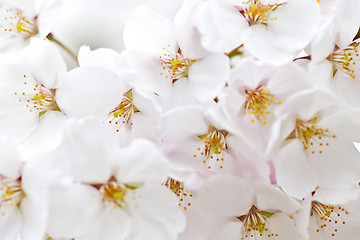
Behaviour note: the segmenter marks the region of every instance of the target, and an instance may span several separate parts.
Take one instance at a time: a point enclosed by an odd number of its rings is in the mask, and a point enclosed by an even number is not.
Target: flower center
[[[36,18],[32,19],[28,17],[19,10],[18,10],[4,6],[5,5],[0,5],[0,15],[2,16],[0,19],[0,29],[13,35],[17,35],[22,37],[25,39],[27,39],[33,36],[38,33],[38,29],[36,23]]]
[[[278,8],[285,3],[283,3],[277,4],[279,3],[271,4],[264,4],[263,5],[262,0],[245,0],[241,3],[243,3],[243,7],[241,8],[239,12],[246,18],[250,25],[253,25],[258,23],[266,25],[271,21],[273,21],[277,19],[276,17],[271,17],[271,13],[278,9]]]
[[[198,136],[201,140],[200,146],[196,149],[200,154],[200,158],[204,159],[203,160],[203,163],[207,165],[209,170],[211,169],[211,165],[214,163],[218,164],[220,169],[224,168],[223,167],[224,158],[223,153],[227,148],[226,142],[225,139],[228,132],[224,130],[219,130],[213,127],[214,126],[209,126],[209,128],[208,132],[202,135]],[[194,154],[194,158],[198,158],[198,155]],[[216,162],[210,160],[215,160],[216,158]]]
[[[347,215],[350,213],[340,206],[337,206],[325,205],[319,202],[315,201],[312,202],[312,203],[310,215],[315,217],[318,227],[316,230],[316,232],[327,230],[331,232],[331,235],[333,238],[338,231],[337,225],[343,224],[347,223],[342,219],[342,215],[346,214]]]
[[[119,132],[119,129],[125,124],[129,126],[133,126],[132,117],[135,113],[140,112],[135,106],[133,103],[133,96],[132,89],[129,90],[129,91],[124,94],[122,99],[119,105],[114,108],[111,112],[109,112],[105,120],[106,121],[111,125],[115,125],[116,132]]]
[[[360,77],[360,62],[359,53],[357,49],[360,43],[356,42],[352,42],[348,47],[344,49],[340,49],[336,51],[331,55],[329,56],[329,60],[332,62],[335,69],[336,70],[340,71],[353,79],[358,78]]]
[[[32,85],[32,84],[25,81],[24,84],[26,91],[22,92],[15,92],[14,94],[19,98],[19,102],[26,104],[26,106],[29,110],[31,112],[35,112],[39,113],[39,117],[40,117],[49,110],[60,111],[60,110],[56,102],[55,103],[54,92],[51,90],[49,90],[42,85],[40,84],[36,84]],[[27,75],[24,75],[25,80],[27,77]]]
[[[190,67],[193,62],[193,61],[188,59],[184,57],[180,48],[179,47],[175,53],[168,45],[168,48],[163,48],[164,52],[160,57],[160,61],[162,66],[162,70],[161,75],[165,76],[165,78],[173,80],[172,81],[172,83],[174,83],[181,78],[186,77],[188,77],[188,72]]]
[[[328,129],[318,128],[316,125],[317,119],[315,116],[314,118],[307,121],[297,119],[296,121],[295,128],[288,138],[289,139],[298,139],[302,143],[304,151],[305,150],[310,150],[312,154],[318,153],[321,154],[323,153],[322,147],[325,146],[329,146],[329,142],[325,140],[330,137],[334,138],[337,136],[333,134],[330,134]]]
[[[21,201],[25,195],[21,187],[21,182],[17,180],[3,179],[0,182],[0,207],[5,206],[17,206],[19,207]],[[5,215],[5,211],[0,214]]]
[[[102,193],[104,201],[107,203],[115,204],[113,205],[116,207],[122,208],[125,207],[126,202],[125,201],[125,197],[128,191],[128,190],[125,184],[121,184],[116,181],[109,181],[109,182],[105,184],[100,187],[100,192]]]
[[[246,112],[250,117],[251,118],[251,122],[255,123],[256,120],[261,121],[263,125],[267,124],[268,115],[270,114],[270,107],[272,103],[282,104],[282,100],[276,100],[274,96],[270,92],[270,90],[265,88],[261,85],[256,88],[257,89],[251,90],[245,90],[246,96],[245,106]]]
[[[177,181],[172,178],[169,177],[164,185],[178,196],[179,200],[179,206],[183,208],[186,211],[188,207],[192,206],[191,205],[190,200],[193,196],[189,191],[185,190],[184,185],[182,182]]]
[[[260,239],[274,237],[278,237],[278,234],[273,232],[270,224],[268,218],[272,216],[274,214],[273,213],[262,211],[257,208],[258,207],[253,206],[252,207],[246,215],[243,215],[239,217],[237,217],[239,220],[243,222],[242,233],[242,238],[240,239]]]

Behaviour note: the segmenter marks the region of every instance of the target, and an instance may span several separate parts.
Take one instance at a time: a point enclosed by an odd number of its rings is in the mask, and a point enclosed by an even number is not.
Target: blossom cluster
[[[62,0],[0,0],[0,240],[7,240],[244,240],[358,240],[360,236],[360,154],[355,145],[360,142],[360,0],[140,0],[136,1]]]

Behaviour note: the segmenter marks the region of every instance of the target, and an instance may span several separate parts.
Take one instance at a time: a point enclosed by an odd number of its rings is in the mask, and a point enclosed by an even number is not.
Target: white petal
[[[134,12],[132,17],[128,20],[124,29],[124,44],[129,51],[130,49],[141,50],[155,54],[159,54],[163,48],[165,48],[169,45],[175,47],[176,43],[173,24],[170,20],[163,16],[159,14],[154,12],[148,8],[143,6],[139,6]]]
[[[45,205],[41,205],[41,203],[34,204],[27,198],[26,198],[22,200],[21,205],[22,214],[23,218],[22,235],[22,239],[27,240],[37,240],[42,238],[45,234],[46,229],[47,225],[47,216],[48,212]]]
[[[72,185],[53,186],[51,193],[52,201],[49,209],[50,213],[48,225],[48,234],[54,238],[58,237],[71,238],[87,234],[94,226],[102,211],[102,200],[99,191],[90,186],[78,184],[70,184]]]
[[[202,208],[205,212],[212,213],[217,216],[240,216],[248,212],[251,207],[254,203],[255,198],[253,186],[247,182],[240,178],[235,176],[222,174],[218,174],[209,178],[208,180],[199,191],[196,197],[201,205]]]
[[[267,28],[263,25],[258,24],[246,29],[243,33],[243,37],[244,45],[247,51],[248,51],[257,58],[267,63],[275,65],[279,65],[291,62],[297,54],[297,52],[290,52],[292,53],[285,52],[279,47],[275,46],[270,42]]]
[[[61,79],[61,83],[56,92],[56,101],[60,109],[67,115],[71,117],[80,117],[93,116],[104,117],[116,106],[121,102],[122,94],[120,94],[124,91],[122,83],[118,75],[104,68],[92,67],[80,67],[69,72]]]
[[[17,239],[17,235],[18,235],[21,229],[22,221],[21,215],[19,209],[15,207],[8,207],[7,209],[3,209],[7,207],[2,207],[2,209],[0,209],[1,216],[0,217],[0,238],[6,240],[4,239],[14,240],[12,239]]]
[[[58,161],[64,161],[72,166],[71,171],[75,180],[80,182],[95,183],[102,183],[107,181],[111,176],[111,167],[109,163],[113,149],[117,147],[118,142],[115,133],[109,128],[95,119],[85,119],[87,120],[77,122],[73,121],[69,122],[64,134],[64,138],[59,150],[61,151],[63,159]]]
[[[306,196],[313,191],[314,191],[317,185],[318,178],[316,175],[316,171],[310,165],[302,147],[301,143],[296,140],[292,140],[283,147],[280,152],[276,158],[275,162],[277,182],[282,189],[288,194],[293,197],[300,199]]]
[[[298,210],[299,210],[300,206],[297,202],[279,189],[272,185],[267,185],[260,183],[258,183],[256,189],[257,193],[256,194],[256,206],[260,209],[271,212],[279,210],[284,213],[289,214],[291,214]]]
[[[14,180],[20,177],[21,172],[20,174],[22,164],[18,151],[15,145],[8,141],[2,138],[0,140],[0,173],[5,176],[9,178]]]
[[[38,27],[40,36],[42,39],[46,37],[54,28],[56,24],[56,23],[60,17],[61,12],[63,4],[63,0],[46,0],[42,5],[39,12],[37,20]]]
[[[25,142],[19,144],[19,151],[22,157],[22,158],[26,158],[33,154],[34,154],[40,151],[47,151],[54,150],[60,143],[61,139],[65,126],[66,117],[63,113],[56,111],[49,111],[40,118],[39,124],[37,129],[29,136]]]
[[[230,218],[232,219],[228,219],[224,220],[222,219],[217,222],[219,223],[215,223],[210,230],[208,234],[209,234],[209,240],[219,240],[217,239],[236,240],[241,239],[243,238],[241,229],[243,224],[238,220],[234,218]]]
[[[162,154],[160,150],[152,143],[144,139],[138,139],[133,141],[131,145],[123,150],[117,152],[112,156],[113,160],[113,164],[116,166],[115,175],[119,182],[128,183],[140,183],[149,182],[159,184],[165,182],[168,173],[168,169],[167,160]]]
[[[31,73],[37,81],[44,85],[48,89],[53,89],[57,87],[58,83],[58,77],[66,72],[67,68],[65,63],[60,53],[54,44],[47,41],[40,41],[32,41],[32,44],[26,49],[25,53],[25,57]]]
[[[208,101],[216,97],[216,96],[225,86],[225,82],[228,77],[230,68],[229,59],[225,55],[221,54],[214,54],[199,60],[193,63],[189,71],[189,81],[192,93],[198,100],[203,102]]]
[[[165,76],[161,75],[162,71],[162,67],[160,59],[160,52],[156,55],[141,51],[133,50],[122,52],[121,56],[118,62],[125,80],[132,86],[133,86],[137,89],[148,91],[152,93],[154,92],[162,96],[166,95],[170,92],[172,87],[172,83],[171,79],[165,78]]]
[[[178,200],[172,192],[166,188],[161,186],[146,186],[146,185],[136,190],[135,198],[129,207],[133,218],[133,226],[130,235],[135,239],[164,240],[173,240],[177,239],[177,235],[185,229],[185,217],[182,211],[178,206]]]
[[[287,2],[274,11],[270,16],[278,19],[270,22],[268,26],[268,35],[269,40],[275,47],[280,49],[284,52],[293,53],[303,49],[311,40],[318,29],[318,26],[320,22],[320,9],[317,2],[310,0],[292,0]]]

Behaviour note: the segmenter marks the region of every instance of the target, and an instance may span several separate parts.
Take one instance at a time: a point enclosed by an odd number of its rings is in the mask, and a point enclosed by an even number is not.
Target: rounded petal
[[[92,67],[80,67],[69,72],[61,78],[61,83],[56,92],[56,101],[59,107],[67,116],[81,118],[81,117],[92,116],[104,117],[116,106],[121,102],[122,94],[120,94],[124,91],[122,81],[117,74],[104,68]]]
[[[151,142],[147,140],[143,139],[137,139],[132,141],[131,145],[124,149],[115,153],[112,157],[114,166],[116,167],[115,174],[116,177],[119,182],[128,183],[151,183],[160,184],[165,182],[168,172],[168,167],[167,160],[162,154],[160,150]]]
[[[163,240],[173,240],[177,239],[179,233],[183,231],[185,227],[185,216],[181,208],[178,207],[178,200],[172,192],[166,188],[161,186],[147,186],[145,185],[137,189],[135,194],[135,198],[129,206],[132,215],[133,223],[132,229],[129,235],[136,239]]]
[[[301,143],[296,140],[293,140],[286,144],[280,151],[278,155],[274,160],[276,169],[276,176],[278,185],[288,194],[293,197],[300,199],[304,198],[306,196],[313,191],[314,191],[317,186],[318,178],[316,174],[316,169],[313,169],[308,161],[309,161],[305,154]]]
[[[171,21],[165,17],[159,14],[154,12],[148,8],[143,6],[139,6],[133,13],[133,15],[127,22],[124,29],[124,42],[126,49],[131,50],[131,49],[140,50],[158,55],[162,52],[161,51],[169,45],[175,47],[176,45],[175,35],[174,31],[174,27]]]
[[[225,86],[225,82],[227,79],[229,74],[230,66],[228,57],[222,54],[214,54],[199,60],[193,63],[189,71],[189,81],[192,92],[196,99],[202,102],[208,101],[216,97],[216,96]]]
[[[55,238],[71,238],[87,234],[94,226],[97,222],[97,220],[100,216],[102,209],[102,201],[100,193],[94,188],[90,186],[78,184],[73,184],[69,185],[61,185],[53,186],[51,190],[51,204],[49,209],[50,213],[48,223],[48,234]]]
[[[255,199],[255,194],[253,186],[246,181],[238,177],[230,175],[221,174],[217,174],[209,178],[208,180],[198,192],[196,197],[203,211],[219,216],[229,217],[234,216],[239,216],[243,215],[248,212],[251,207],[254,203]]]

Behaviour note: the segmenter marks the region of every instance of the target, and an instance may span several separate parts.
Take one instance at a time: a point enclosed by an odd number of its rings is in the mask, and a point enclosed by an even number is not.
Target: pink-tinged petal
[[[168,172],[168,165],[167,160],[162,154],[160,150],[151,142],[147,140],[141,139],[137,139],[132,141],[131,145],[124,149],[115,153],[112,157],[113,162],[112,163],[115,167],[114,173],[116,177],[119,182],[128,183],[137,183],[152,182],[156,184],[160,184],[165,182]]]
[[[265,210],[263,211],[275,212],[280,210],[282,212],[286,214],[291,214],[295,212],[300,209],[300,205],[294,199],[290,198],[287,194],[283,192],[278,188],[273,185],[267,185],[262,183],[258,183],[256,187],[256,206],[260,209]]]
[[[81,118],[81,117],[92,116],[104,117],[116,106],[121,102],[122,95],[120,93],[124,91],[122,82],[119,76],[113,72],[104,68],[92,67],[80,67],[69,72],[61,78],[61,83],[56,92],[56,101],[59,107],[67,116]]]
[[[273,216],[269,218],[269,222],[271,223],[271,227],[275,230],[273,230],[274,234],[278,234],[279,235],[275,238],[277,239],[282,240],[287,240],[291,239],[298,240],[305,240],[303,239],[302,238],[301,233],[296,227],[294,220],[292,219],[288,216],[284,214],[274,214]]]
[[[312,87],[311,86],[307,72],[300,67],[294,63],[291,63],[285,66],[281,67],[280,66],[277,70],[269,80],[267,86],[270,89],[271,93],[275,95],[277,99],[286,99],[294,93],[301,90]]]
[[[199,60],[193,63],[189,71],[189,81],[192,92],[196,99],[202,102],[208,101],[216,97],[216,96],[225,86],[225,82],[228,77],[230,69],[229,58],[222,54],[214,54]]]
[[[219,217],[223,216],[224,217],[239,216],[243,215],[248,212],[251,207],[254,203],[255,199],[255,190],[253,186],[246,181],[238,177],[232,175],[218,174],[209,178],[208,180],[198,192],[196,197],[202,209],[206,212],[211,213]]]
[[[199,106],[187,106],[180,108],[176,108],[167,112],[163,115],[160,127],[161,131],[166,134],[172,131],[177,130],[185,131],[192,134],[202,134],[208,130],[208,123],[206,123],[204,114],[203,107]]]
[[[306,90],[301,91],[289,98],[286,104],[286,108],[290,115],[299,119],[307,121],[311,119],[315,116],[320,112],[330,108],[337,104],[337,100],[333,94],[328,90],[316,87]]]
[[[175,33],[177,41],[181,49],[183,54],[188,58],[193,59],[198,59],[204,57],[210,53],[201,45],[201,35],[199,31],[196,26],[197,21],[201,19],[200,15],[201,7],[200,7],[203,2],[199,1],[193,1],[185,1],[181,8],[177,13],[174,21]]]
[[[129,208],[132,214],[133,224],[130,236],[134,239],[165,240],[173,240],[177,239],[177,235],[185,229],[185,217],[183,212],[178,205],[178,200],[175,195],[167,188],[160,186],[149,186],[145,185],[137,189],[134,196],[136,198],[129,203]]]
[[[275,46],[270,42],[269,38],[269,34],[265,25],[258,24],[246,29],[243,33],[243,37],[244,45],[247,51],[257,58],[267,63],[275,65],[279,65],[291,62],[297,54],[297,52],[288,52],[290,53],[285,52],[279,47]]]
[[[18,178],[20,176],[22,163],[20,159],[20,156],[17,149],[15,145],[1,137],[0,142],[0,174],[1,174],[9,178],[14,180]]]
[[[301,199],[306,196],[313,191],[314,191],[318,184],[318,179],[316,169],[313,169],[306,155],[300,142],[296,140],[292,140],[283,147],[280,151],[275,159],[274,159],[276,170],[277,183],[285,192],[291,196],[296,198]]]
[[[43,39],[53,30],[61,15],[61,13],[63,5],[63,0],[46,0],[42,5],[39,12],[37,20],[38,27],[40,36]]]
[[[103,208],[101,195],[98,190],[90,186],[78,184],[71,184],[67,185],[54,185],[51,189],[51,204],[49,209],[48,232],[49,235],[55,238],[71,238],[84,235],[97,224],[97,220],[101,215]]]
[[[175,47],[176,43],[174,31],[174,27],[171,21],[165,17],[155,12],[144,6],[139,6],[134,12],[131,18],[127,22],[124,29],[124,42],[126,49],[131,50],[140,50],[151,53],[157,55],[165,48],[169,45]]]

